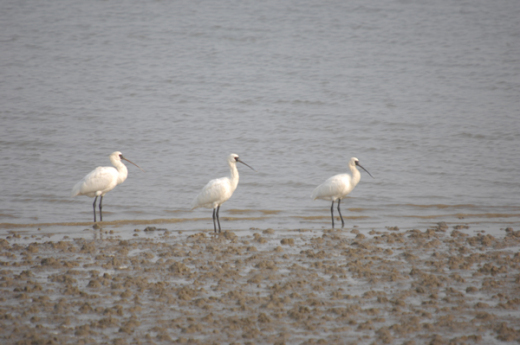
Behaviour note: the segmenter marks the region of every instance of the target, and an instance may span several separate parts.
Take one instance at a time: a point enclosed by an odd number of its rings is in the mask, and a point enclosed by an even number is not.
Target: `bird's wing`
[[[219,204],[226,200],[226,197],[229,193],[229,183],[228,178],[218,178],[210,181],[205,185],[197,196],[194,200],[192,204],[192,209],[202,207],[212,208],[215,202],[219,203]]]
[[[75,185],[72,191],[72,196],[82,195],[95,196],[96,192],[107,192],[112,189],[117,185],[117,181],[118,173],[116,169],[112,167],[98,167],[92,171],[88,174],[80,181]]]
[[[348,178],[349,174],[340,174],[331,177],[317,187],[316,187],[311,196],[312,199],[317,199],[334,200],[342,196],[343,192],[345,188],[345,178]]]

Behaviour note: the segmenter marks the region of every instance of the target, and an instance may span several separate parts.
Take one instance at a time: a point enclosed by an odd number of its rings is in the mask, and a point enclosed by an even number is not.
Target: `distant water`
[[[520,224],[520,4],[517,0],[489,1],[223,1],[6,1],[0,3],[0,116],[2,124],[0,128],[0,223],[35,224],[28,227],[55,230],[61,226],[41,223],[91,222],[93,200],[86,197],[69,198],[71,187],[97,165],[110,165],[108,155],[116,149],[146,170],[145,174],[129,164],[129,179],[104,198],[105,221],[120,221],[123,231],[159,222],[171,230],[212,230],[211,210],[188,210],[191,201],[208,180],[228,174],[226,156],[234,152],[259,172],[240,166],[240,184],[234,196],[220,209],[224,229],[274,228],[320,228],[329,226],[329,203],[309,199],[313,188],[331,175],[347,171],[347,161],[354,155],[375,179],[362,172],[362,181],[343,205],[348,227],[383,229],[387,226],[422,227],[444,220],[450,224],[469,223],[471,229],[495,230]],[[144,220],[137,226],[128,220]],[[13,227],[3,224],[1,232]]]

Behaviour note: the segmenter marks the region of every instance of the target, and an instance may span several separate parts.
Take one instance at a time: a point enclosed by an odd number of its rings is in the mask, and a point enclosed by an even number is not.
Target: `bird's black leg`
[[[332,227],[333,229],[334,227],[334,218],[333,213],[334,201],[332,201],[331,210]]]
[[[96,204],[98,196],[96,196],[93,203],[93,207],[94,219],[94,224],[96,221]]]
[[[213,218],[214,228],[214,232],[217,233],[216,224],[216,210],[214,207],[213,212]]]
[[[338,202],[337,209],[339,213],[341,219],[342,225],[342,229],[344,226],[344,221],[342,217],[342,215],[340,209],[340,205],[341,199],[338,199]]]
[[[221,233],[221,227],[219,217],[220,204],[217,208],[216,215],[217,213],[217,220],[219,229],[219,233]]]
[[[102,194],[100,200],[99,205],[100,217],[100,221],[102,221],[102,204],[103,196]]]

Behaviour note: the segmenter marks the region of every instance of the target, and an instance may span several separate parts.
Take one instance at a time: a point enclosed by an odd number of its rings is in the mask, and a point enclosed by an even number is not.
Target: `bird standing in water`
[[[129,174],[126,166],[122,163],[122,159],[136,166],[143,171],[138,165],[130,161],[123,156],[121,152],[115,151],[109,157],[111,162],[114,167],[98,167],[88,174],[72,188],[71,196],[74,197],[80,195],[85,195],[91,197],[95,197],[93,205],[94,221],[96,223],[96,204],[98,196],[100,196],[99,208],[100,220],[102,222],[102,201],[105,194],[113,189],[118,185],[124,182]]]
[[[360,167],[365,171],[373,178],[369,172],[359,164],[359,160],[353,156],[349,162],[349,167],[352,175],[346,174],[339,174],[331,177],[317,187],[316,187],[311,196],[312,199],[320,199],[332,201],[331,209],[332,227],[334,229],[334,219],[333,210],[335,201],[338,200],[337,207],[343,227],[344,227],[344,221],[340,209],[340,201],[349,194],[360,181],[361,175],[359,171],[356,167]]]
[[[253,170],[253,168],[241,160],[237,154],[230,154],[227,160],[230,170],[230,176],[216,179],[210,180],[193,201],[192,204],[192,210],[199,207],[213,208],[213,221],[215,234],[217,231],[217,222],[218,224],[218,231],[220,234],[221,230],[219,215],[220,206],[232,196],[238,185],[239,179],[239,174],[236,165],[237,162],[244,164]]]

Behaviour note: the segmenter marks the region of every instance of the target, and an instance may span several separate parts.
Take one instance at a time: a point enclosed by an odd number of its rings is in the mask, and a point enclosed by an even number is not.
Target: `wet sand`
[[[168,344],[172,343],[191,344],[483,344],[520,342],[520,232],[510,228],[501,231],[501,237],[467,230],[468,226],[439,224],[429,229],[400,230],[397,226],[366,232],[355,228],[331,230],[303,229],[286,230],[258,229],[227,231],[216,237],[212,231],[176,231],[152,227],[136,229],[131,239],[120,239],[111,231],[89,229],[95,239],[66,237],[50,240],[43,235],[27,236],[15,230],[0,237],[0,344]]]

